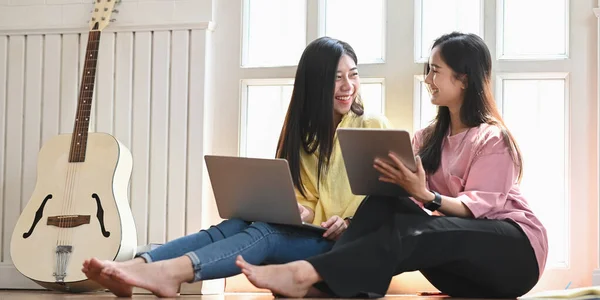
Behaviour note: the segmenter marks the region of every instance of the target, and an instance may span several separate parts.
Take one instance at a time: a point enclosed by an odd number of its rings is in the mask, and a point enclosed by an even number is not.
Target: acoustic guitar
[[[111,134],[96,132],[88,132],[92,104],[101,31],[108,25],[115,6],[115,0],[95,0],[90,26],[73,133],[57,135],[44,144],[38,155],[36,184],[32,195],[14,227],[10,248],[13,263],[20,273],[47,289],[68,292],[86,292],[104,289],[87,278],[81,270],[84,260],[94,257],[104,260],[122,261],[134,258],[137,242],[137,236],[133,216],[129,206],[128,190],[132,169],[132,156],[130,151]]]

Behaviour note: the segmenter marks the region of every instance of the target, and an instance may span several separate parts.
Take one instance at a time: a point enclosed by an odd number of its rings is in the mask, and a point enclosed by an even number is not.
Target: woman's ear
[[[464,75],[460,75],[460,80],[462,84],[462,87],[461,87],[463,90],[467,88],[468,86],[468,79],[466,74],[462,74]]]

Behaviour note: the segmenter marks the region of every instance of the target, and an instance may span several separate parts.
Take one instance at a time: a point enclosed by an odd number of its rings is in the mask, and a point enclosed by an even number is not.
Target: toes
[[[243,265],[243,264],[247,263],[246,262],[241,255],[238,255],[236,259],[236,262]]]
[[[237,266],[241,268],[245,268],[246,267],[246,263],[245,262],[241,256],[238,256],[235,263],[236,263]]]
[[[242,256],[238,256],[236,262],[237,266],[243,269],[248,269],[252,267],[252,265],[244,260]]]

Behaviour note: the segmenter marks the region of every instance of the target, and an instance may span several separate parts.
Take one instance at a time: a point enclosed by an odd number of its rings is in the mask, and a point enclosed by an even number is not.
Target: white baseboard
[[[18,272],[12,263],[0,263],[0,289],[39,289],[43,290],[44,288],[22,275],[20,272]]]
[[[17,271],[15,267],[10,263],[0,263],[0,289],[31,290],[44,290],[44,288],[27,278]],[[212,280],[190,284],[184,283],[181,287],[181,295],[199,295],[220,294],[224,293],[225,279],[219,279],[217,280]],[[149,294],[149,292],[145,290],[137,288],[133,290],[135,294]]]
[[[592,285],[597,286],[595,285],[600,285],[600,269],[595,269],[592,275]]]

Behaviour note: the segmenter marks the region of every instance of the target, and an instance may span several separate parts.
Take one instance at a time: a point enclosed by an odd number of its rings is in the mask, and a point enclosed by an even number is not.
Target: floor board
[[[116,297],[112,294],[108,293],[68,294],[44,291],[24,291],[0,290],[0,300],[67,300],[84,299],[88,300],[101,299],[112,299]],[[271,300],[275,298],[270,294],[241,294],[209,295],[184,295],[177,298],[179,299],[216,300]],[[440,297],[419,297],[411,295],[392,295],[383,299],[411,300],[440,299]],[[159,299],[152,295],[139,295],[134,295],[133,299],[139,300],[154,299]]]

